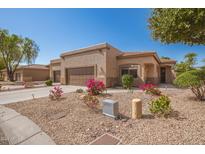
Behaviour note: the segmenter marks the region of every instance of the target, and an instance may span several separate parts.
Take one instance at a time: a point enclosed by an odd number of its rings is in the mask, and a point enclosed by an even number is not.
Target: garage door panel
[[[68,69],[67,77],[68,79],[68,84],[75,85],[85,85],[87,81],[87,80],[95,78],[94,77],[94,67],[82,67],[80,68],[76,68]]]

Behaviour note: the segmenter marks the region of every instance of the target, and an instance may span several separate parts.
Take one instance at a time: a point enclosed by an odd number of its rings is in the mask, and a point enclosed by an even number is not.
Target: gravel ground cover
[[[189,90],[173,89],[168,90],[163,90],[170,98],[173,111],[168,118],[157,118],[152,116],[148,108],[148,102],[155,98],[147,94],[137,91],[133,93],[114,93],[105,97],[107,97],[119,101],[119,109],[121,116],[121,120],[115,120],[101,114],[101,110],[95,111],[90,109],[84,104],[83,104],[79,98],[81,94],[73,93],[64,94],[64,98],[59,101],[52,101],[47,98],[43,98],[10,104],[5,105],[30,118],[37,124],[58,144],[88,144],[95,139],[105,133],[109,133],[120,139],[122,144],[205,144],[205,102],[200,102],[195,100],[193,95]],[[139,98],[143,100],[143,115],[142,119],[136,120],[131,120],[131,100],[134,98]],[[98,98],[102,101],[104,97]]]
[[[8,142],[4,134],[0,128],[0,145],[8,145]]]

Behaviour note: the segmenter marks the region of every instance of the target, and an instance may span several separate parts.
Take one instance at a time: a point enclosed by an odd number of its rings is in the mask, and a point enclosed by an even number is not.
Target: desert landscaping
[[[77,93],[70,93],[64,94],[60,100],[50,100],[48,97],[15,103],[4,105],[7,107],[11,108],[33,120],[38,125],[54,140],[56,144],[89,144],[89,143],[105,133],[112,134],[121,140],[121,144],[205,144],[205,132],[204,128],[205,124],[205,105],[202,101],[197,101],[191,91],[187,89],[168,88],[168,89],[162,89],[162,93],[168,96],[171,100],[172,111],[168,117],[156,117],[151,114],[148,108],[150,100],[156,97],[145,93],[140,90],[135,90],[134,92],[120,93],[114,93],[98,96],[101,103],[103,99],[107,98],[119,101],[119,107],[120,117],[116,120],[102,114],[101,107],[97,110],[94,110],[85,105],[79,97],[83,94]],[[134,98],[140,98],[143,104],[142,105],[143,113],[142,118],[137,120],[131,119],[131,100]]]
[[[83,9],[83,11],[59,10],[55,9],[55,12],[41,10],[37,11],[26,9],[19,13],[11,10],[2,14],[6,20],[1,23],[6,27],[0,27],[0,145],[79,145],[190,145],[205,145],[205,56],[204,52],[205,38],[204,28],[205,8],[154,8],[152,9],[136,9],[119,11],[112,9],[101,11]],[[31,27],[37,23],[39,27]]]

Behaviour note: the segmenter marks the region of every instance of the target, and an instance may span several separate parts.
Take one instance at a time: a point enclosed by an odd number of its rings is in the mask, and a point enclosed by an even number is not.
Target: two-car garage
[[[95,75],[94,69],[95,71],[94,66],[90,66],[88,67],[83,67],[71,68],[67,68],[66,71],[66,80],[67,84],[72,85],[85,85],[87,81],[87,80],[95,78],[94,77],[94,73]]]

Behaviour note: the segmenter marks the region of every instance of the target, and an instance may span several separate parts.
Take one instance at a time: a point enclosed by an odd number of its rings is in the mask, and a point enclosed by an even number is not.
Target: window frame
[[[127,67],[123,67],[122,69],[121,67],[121,77],[125,74],[122,74],[123,70],[127,70],[128,74],[133,76],[135,80],[136,79],[138,78],[138,68]],[[134,76],[131,74],[130,73],[131,70],[135,70],[136,72],[136,76]]]

